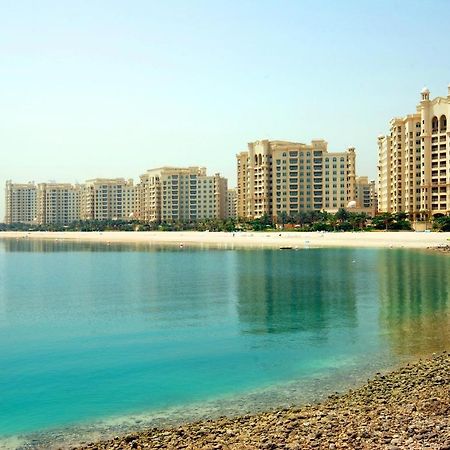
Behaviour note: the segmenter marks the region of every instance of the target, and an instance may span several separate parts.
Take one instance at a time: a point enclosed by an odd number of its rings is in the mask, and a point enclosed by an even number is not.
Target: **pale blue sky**
[[[377,135],[388,132],[388,121],[394,116],[414,112],[421,88],[427,84],[433,96],[445,96],[450,78],[450,2],[446,0],[424,1],[118,1],[41,1],[0,0],[0,187],[0,221],[4,214],[4,184],[7,178],[18,182],[51,180],[73,182],[96,177],[130,177],[135,179],[147,169],[164,165],[203,165],[211,173],[219,171],[235,184],[235,154],[246,148],[247,142],[265,138],[307,142],[321,137],[329,142],[329,150],[340,151],[350,146],[357,147],[357,173],[374,178],[376,173]]]

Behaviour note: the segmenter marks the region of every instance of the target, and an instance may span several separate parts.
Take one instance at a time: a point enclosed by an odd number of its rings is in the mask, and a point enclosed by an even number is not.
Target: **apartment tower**
[[[137,190],[133,183],[133,179],[115,178],[111,179],[103,178],[98,178],[87,180],[82,187],[81,196],[81,206],[80,215],[82,220],[128,220],[137,216],[138,209]]]
[[[80,219],[80,207],[81,189],[80,185],[74,185],[67,183],[38,183],[37,188],[36,200],[37,208],[37,224],[52,224],[67,225]]]
[[[6,224],[20,223],[31,224],[36,222],[36,186],[34,182],[30,182],[25,184],[12,183],[10,180],[6,182],[5,193],[5,204],[6,208],[5,221]]]
[[[237,218],[237,189],[228,189],[227,192],[227,217],[230,218]]]
[[[227,180],[218,174],[208,176],[204,167],[189,167],[185,168],[169,167],[163,167],[149,170],[140,177],[139,192],[139,218],[144,221],[155,222],[195,221],[200,219],[225,218],[227,207],[226,201],[227,187]]]
[[[450,116],[450,85],[447,97],[440,97],[430,100],[430,91],[425,87],[421,93],[421,100],[414,113],[401,118],[393,118],[390,123],[390,135],[378,137],[378,207],[380,212],[407,212],[412,219],[427,219],[436,214],[450,214],[450,132],[447,121]]]
[[[370,215],[374,215],[376,211],[375,190],[375,181],[373,180],[369,181],[368,176],[357,176],[355,183],[355,197],[356,207],[358,210],[364,210],[370,213]]]
[[[248,150],[237,154],[237,213],[239,217],[257,218],[267,214],[276,220],[282,213],[292,215],[304,210],[326,210],[332,212],[347,206],[349,202],[355,200],[355,149],[351,148],[344,152],[328,152],[325,140],[314,140],[309,144],[281,141],[262,140],[248,144]]]

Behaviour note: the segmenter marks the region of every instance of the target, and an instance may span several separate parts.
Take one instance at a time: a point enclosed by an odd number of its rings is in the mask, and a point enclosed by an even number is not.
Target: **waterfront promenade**
[[[356,247],[363,248],[400,248],[423,249],[430,247],[450,245],[450,233],[418,232],[234,232],[192,232],[188,231],[178,232],[112,232],[0,232],[0,238],[65,240],[111,244],[116,243],[151,244],[167,244],[181,246],[210,246],[214,248],[298,248]]]

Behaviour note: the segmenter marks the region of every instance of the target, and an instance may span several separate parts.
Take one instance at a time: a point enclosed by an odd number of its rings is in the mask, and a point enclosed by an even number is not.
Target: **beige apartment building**
[[[367,176],[357,176],[355,183],[355,207],[359,210],[364,211],[373,216],[376,211],[376,195],[375,180],[369,180]]]
[[[227,192],[227,197],[226,201],[227,207],[227,212],[226,217],[229,218],[237,218],[237,189],[228,189]]]
[[[395,118],[390,121],[390,135],[378,137],[378,208],[380,212],[407,212],[412,219],[426,219],[436,214],[450,214],[450,130],[446,123],[450,115],[450,85],[447,97],[440,97],[430,100],[430,91],[425,87],[421,93],[421,100],[416,108],[416,112],[401,118]]]
[[[14,183],[10,180],[6,181],[5,194],[5,208],[6,206],[5,221],[6,224],[20,223],[31,224],[36,222],[36,185],[33,181],[25,184]]]
[[[116,178],[111,179],[103,178],[97,178],[86,181],[81,190],[81,199],[80,216],[81,220],[127,220],[138,217],[138,201],[137,188],[134,184],[132,179]]]
[[[282,213],[290,215],[306,210],[323,210],[334,212],[342,207],[346,208],[350,201],[355,201],[356,192],[355,157],[355,149],[351,148],[344,152],[328,152],[325,140],[315,140],[308,144],[292,142],[262,140],[248,144],[248,150],[237,154],[237,213],[239,217],[250,218],[268,215],[275,219]]]
[[[149,170],[140,177],[139,192],[139,218],[144,221],[159,222],[194,221],[201,219],[218,218],[225,218],[227,211],[226,197],[227,191],[227,180],[218,174],[208,176],[204,167],[189,167],[185,168],[169,167],[163,167]]]
[[[74,185],[67,183],[38,183],[37,188],[36,202],[37,216],[36,222],[39,224],[52,224],[67,225],[75,221],[80,219],[80,209],[81,189],[81,185]]]

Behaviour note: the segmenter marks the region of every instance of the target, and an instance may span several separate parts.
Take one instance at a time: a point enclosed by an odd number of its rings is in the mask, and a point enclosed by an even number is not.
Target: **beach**
[[[422,448],[445,450],[450,449],[450,353],[443,353],[421,360],[385,374],[378,374],[361,387],[341,395],[332,395],[325,401],[318,404],[235,418],[221,418],[217,420],[207,420],[167,429],[154,428],[105,441],[86,444],[79,449],[197,449],[220,450],[281,449],[292,450],[315,449],[382,449],[393,450]]]
[[[310,248],[348,247],[361,248],[398,248],[421,249],[447,246],[450,242],[450,233],[418,232],[290,232],[286,231],[274,232],[197,232],[193,231],[173,232],[162,231],[152,232],[122,232],[118,231],[92,232],[14,232],[0,232],[0,239],[34,239],[41,240],[90,242],[110,244],[121,243],[155,245],[159,244],[176,245],[180,247],[201,246],[216,248],[291,248],[295,249]]]

